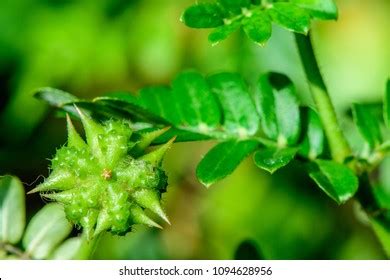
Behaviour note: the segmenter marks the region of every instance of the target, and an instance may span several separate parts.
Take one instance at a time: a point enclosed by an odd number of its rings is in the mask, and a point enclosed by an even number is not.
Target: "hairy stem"
[[[317,108],[326,136],[328,140],[332,156],[335,161],[342,163],[347,157],[351,155],[351,150],[343,134],[338,122],[334,107],[330,98],[328,91],[321,74],[314,52],[311,40],[310,35],[307,36],[295,33],[295,37],[301,59],[308,81],[311,93]]]

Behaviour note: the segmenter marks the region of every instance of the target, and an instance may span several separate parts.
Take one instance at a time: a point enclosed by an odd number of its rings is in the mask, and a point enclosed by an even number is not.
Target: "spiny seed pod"
[[[130,142],[132,131],[127,122],[112,120],[99,124],[78,110],[83,124],[86,136],[86,143],[80,136],[75,129],[68,115],[67,117],[68,133],[68,144],[57,151],[51,163],[51,174],[44,182],[30,192],[40,192],[43,197],[63,204],[68,219],[75,224],[82,227],[89,239],[104,231],[108,231],[118,235],[122,235],[130,231],[133,224],[142,224],[154,227],[161,227],[146,214],[144,210],[147,209],[169,223],[168,219],[160,204],[161,195],[167,188],[167,178],[160,166],[164,154],[174,142],[174,138],[157,149],[147,154],[144,151],[154,139],[164,133],[167,129],[158,130],[144,135],[139,142]]]

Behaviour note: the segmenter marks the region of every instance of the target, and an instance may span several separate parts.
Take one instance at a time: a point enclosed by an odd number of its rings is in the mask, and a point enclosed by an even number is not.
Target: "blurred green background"
[[[37,87],[50,86],[59,88],[88,99],[108,91],[123,90],[134,92],[142,86],[153,84],[168,84],[180,70],[191,68],[210,74],[220,71],[239,71],[248,82],[253,82],[261,73],[271,70],[285,73],[292,78],[304,103],[311,104],[310,98],[292,35],[275,26],[272,38],[265,48],[257,46],[240,33],[214,47],[207,42],[208,31],[191,30],[179,22],[181,12],[195,0],[2,0],[0,4],[0,174],[10,173],[20,177],[28,190],[48,174],[48,159],[65,141],[65,120],[56,118],[52,109],[31,96]],[[296,163],[272,177],[255,167],[249,160],[241,164],[234,174],[207,191],[196,180],[194,172],[196,164],[212,143],[179,143],[170,151],[165,163],[170,182],[164,201],[172,223],[162,231],[139,227],[125,237],[104,237],[96,251],[95,258],[108,259],[231,259],[252,256],[256,250],[257,257],[268,259],[380,259],[386,256],[353,201],[339,208],[312,183]],[[316,22],[312,28],[321,67],[338,110],[342,115],[350,103],[362,101],[379,102],[383,94],[385,82],[390,72],[390,0],[339,0],[340,18],[337,22]],[[37,195],[32,195],[26,200],[30,216],[45,203]]]

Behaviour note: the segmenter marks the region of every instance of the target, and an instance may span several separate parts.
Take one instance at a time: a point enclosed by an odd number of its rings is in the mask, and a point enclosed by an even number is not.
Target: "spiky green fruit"
[[[132,151],[136,144],[130,141],[132,131],[127,122],[123,121],[109,120],[102,124],[97,123],[78,110],[85,130],[86,142],[78,134],[69,117],[67,117],[68,129],[68,144],[57,151],[51,163],[51,174],[44,182],[30,192],[40,192],[43,197],[56,201],[63,204],[68,219],[76,225],[81,226],[89,239],[104,231],[109,231],[115,234],[122,235],[130,231],[133,224],[143,224],[156,227],[161,227],[149,217],[144,210],[148,209],[165,221],[169,222],[161,206],[161,194],[166,190],[167,184],[166,176],[161,167],[161,161],[166,151],[172,144],[174,139],[148,154],[144,153],[145,145],[139,145]],[[161,133],[147,134],[141,142],[151,144],[153,136],[158,137]]]

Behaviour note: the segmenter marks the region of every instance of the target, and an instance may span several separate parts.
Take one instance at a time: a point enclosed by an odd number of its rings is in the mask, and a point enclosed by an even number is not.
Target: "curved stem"
[[[301,59],[308,81],[311,93],[318,110],[319,116],[323,125],[326,136],[328,140],[332,156],[335,161],[342,163],[347,157],[351,155],[351,150],[345,138],[339,125],[335,111],[326,86],[323,79],[316,59],[311,41],[310,35],[306,36],[301,34],[295,33],[295,37]]]

